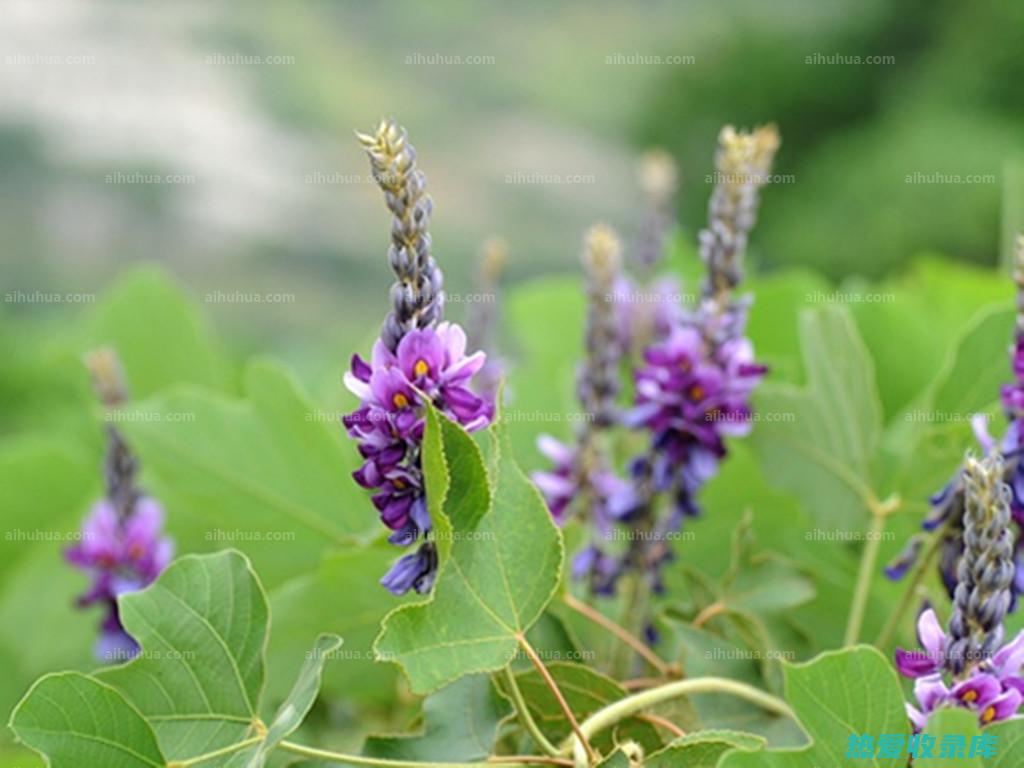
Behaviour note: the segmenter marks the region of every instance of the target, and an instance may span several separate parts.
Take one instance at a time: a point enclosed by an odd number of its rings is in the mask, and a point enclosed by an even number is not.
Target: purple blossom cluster
[[[412,330],[403,335],[394,354],[379,340],[375,343],[370,363],[355,355],[345,379],[346,386],[362,401],[358,409],[342,419],[349,435],[358,441],[363,463],[353,476],[360,485],[375,492],[372,499],[384,524],[393,531],[388,541],[405,548],[427,537],[432,527],[425,496],[420,452],[425,425],[423,406],[427,401],[471,432],[487,426],[494,417],[494,402],[476,395],[469,387],[470,381],[486,362],[484,353],[466,354],[466,335],[458,325],[444,322],[435,327]],[[414,589],[421,593],[430,591],[437,571],[437,556],[433,545],[428,543],[412,554],[402,557],[383,578],[382,584],[396,595]]]
[[[97,502],[82,527],[80,542],[65,552],[66,561],[90,574],[92,585],[78,599],[78,606],[83,607],[99,604],[106,610],[100,626],[100,635],[95,647],[95,655],[102,660],[122,661],[134,656],[139,650],[137,643],[124,629],[119,618],[117,598],[121,595],[142,589],[154,581],[170,562],[174,549],[171,541],[162,535],[164,516],[161,505],[145,495],[134,500],[126,514],[119,514],[117,507],[109,498]]]
[[[950,651],[950,639],[941,627],[934,611],[929,608],[920,615],[917,627],[919,644],[923,650],[914,651],[896,650],[896,665],[902,675],[915,680],[914,693],[919,706],[906,705],[908,714],[917,732],[924,729],[931,713],[942,707],[963,707],[975,712],[981,725],[1008,719],[1016,715],[1024,700],[1024,678],[1021,673],[1024,662],[1024,630],[1011,642],[1000,648],[990,657],[971,667],[967,673],[951,681],[947,679],[946,669]]]
[[[1010,509],[1015,527],[1016,550],[1014,557],[1015,573],[1011,588],[1011,611],[1015,608],[1024,588],[1024,460],[1024,344],[1024,337],[1018,332],[1011,358],[1014,381],[1002,387],[999,397],[1009,424],[1001,440],[990,435],[986,416],[977,414],[972,420],[973,433],[984,456],[998,453],[1003,457],[1005,473],[1004,481],[1010,490]],[[957,582],[957,565],[964,552],[963,521],[965,495],[961,467],[948,483],[930,498],[931,509],[921,526],[927,532],[943,529],[943,537],[940,545],[939,574],[948,593],[952,598]],[[891,580],[900,580],[916,562],[923,544],[922,536],[914,536],[906,547],[884,570]]]

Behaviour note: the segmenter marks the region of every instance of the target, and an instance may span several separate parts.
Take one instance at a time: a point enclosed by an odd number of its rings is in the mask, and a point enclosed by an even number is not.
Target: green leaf
[[[527,480],[512,458],[507,433],[503,428],[496,434],[501,447],[491,506],[472,530],[458,531],[447,562],[442,563],[433,596],[426,602],[399,607],[385,619],[382,632],[374,647],[379,657],[400,664],[415,693],[427,693],[467,673],[499,670],[510,663],[522,637],[543,612],[559,583],[563,551],[561,537],[538,490]]]
[[[755,396],[755,411],[763,417],[753,430],[752,441],[769,478],[798,495],[819,522],[844,531],[863,527],[867,500],[873,495],[872,465],[882,436],[882,418],[872,362],[846,309],[829,308],[801,313],[800,331],[807,383],[805,388],[765,384]]]
[[[303,666],[290,693],[283,702],[271,723],[262,742],[254,748],[251,754],[235,756],[228,765],[248,768],[262,768],[271,752],[286,738],[298,729],[314,704],[319,693],[323,668],[331,654],[341,647],[343,641],[340,636],[329,634],[323,634],[318,637]]]
[[[262,361],[250,364],[245,373],[245,399],[237,400],[192,387],[174,389],[133,409],[134,419],[121,425],[143,460],[146,486],[167,506],[170,530],[184,551],[201,551],[234,545],[252,557],[266,584],[273,587],[305,571],[333,546],[346,545],[378,533],[380,526],[367,494],[353,482],[349,472],[359,465],[357,454],[334,418],[327,418],[302,394],[291,376],[278,364]]]
[[[750,752],[759,752],[763,747],[765,742],[763,738],[742,732],[725,730],[708,730],[680,737],[665,748],[649,756],[644,763],[645,768],[676,768],[681,765],[690,768],[716,768],[723,755],[733,751]]]
[[[786,697],[811,740],[810,745],[798,750],[771,750],[750,754],[732,752],[721,761],[722,768],[812,768],[816,766],[844,766],[853,764],[845,757],[849,736],[867,734],[876,739],[881,734],[896,734],[906,736],[909,732],[909,722],[905,711],[903,694],[892,664],[877,650],[866,645],[850,649],[825,653],[806,664],[785,665]],[[854,763],[869,768],[906,768],[906,755],[899,758],[858,759]]]
[[[930,715],[924,733],[936,739],[932,758],[922,757],[914,757],[914,766],[922,766],[922,768],[946,768],[951,762],[949,758],[939,758],[939,745],[945,735],[954,735],[965,739],[965,744],[969,745],[973,736],[977,736],[980,732],[976,713],[962,708],[941,708]],[[982,768],[983,762],[980,757],[963,757],[955,760],[956,768]],[[1003,745],[999,744],[996,749],[1000,752]]]
[[[1019,719],[1012,719],[990,725],[985,728],[985,733],[998,739],[997,756],[993,758],[986,758],[984,763],[987,768],[1016,768],[1024,764],[1024,723]]]
[[[121,277],[99,305],[89,336],[91,344],[114,346],[125,368],[131,393],[136,398],[147,397],[169,384],[188,383],[219,387],[224,383],[224,377],[208,331],[197,308],[186,295],[181,285],[165,271],[151,264],[131,270]]]
[[[151,727],[141,714],[115,689],[81,673],[65,672],[45,676],[34,684],[12,714],[10,725],[22,742],[48,757],[51,768],[81,768],[85,766],[102,766],[106,768],[164,768],[166,761]]]
[[[508,706],[496,693],[488,675],[468,675],[446,686],[425,699],[423,706],[424,725],[421,733],[416,735],[373,736],[367,739],[363,751],[364,756],[396,760],[427,762],[439,761],[454,762],[466,762],[482,760],[492,753],[500,722],[508,715]]]
[[[119,604],[123,625],[142,647],[140,655],[127,664],[97,673],[97,678],[121,690],[152,724],[162,749],[169,759],[178,760],[213,751],[244,740],[256,728],[263,681],[268,612],[265,594],[247,559],[235,550],[205,556],[189,555],[177,560],[147,589],[120,597]]]
[[[960,336],[953,355],[937,379],[932,406],[936,421],[967,421],[970,415],[981,411],[998,399],[1001,385],[1007,382],[1012,376],[1008,352],[1013,335],[1015,312],[1000,307],[989,307],[974,318],[965,332]]]

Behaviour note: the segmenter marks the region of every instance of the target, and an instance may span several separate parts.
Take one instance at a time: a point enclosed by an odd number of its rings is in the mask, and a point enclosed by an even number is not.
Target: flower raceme
[[[162,535],[164,515],[161,505],[141,492],[134,481],[138,466],[134,456],[118,430],[108,426],[108,447],[105,461],[106,495],[94,505],[82,527],[80,543],[65,550],[65,558],[72,565],[86,572],[92,579],[91,585],[78,599],[79,608],[100,604],[105,610],[94,652],[99,659],[120,662],[138,653],[138,644],[124,629],[120,621],[117,598],[121,595],[142,589],[154,581],[170,563],[174,549],[171,541]],[[86,361],[101,399],[108,408],[117,408],[127,400],[127,387],[116,355],[110,350],[100,350],[87,357]]]
[[[1021,673],[1024,662],[1024,630],[1011,642],[1000,648],[990,657],[971,669],[967,676],[949,685],[944,674],[948,664],[950,639],[943,630],[933,609],[926,609],[919,617],[917,631],[922,651],[896,650],[896,667],[903,676],[915,679],[914,693],[920,708],[907,704],[907,712],[916,730],[923,730],[931,713],[940,707],[957,706],[975,711],[982,725],[1007,719],[1015,715],[1024,701],[1024,678]]]
[[[352,474],[358,484],[375,492],[371,498],[384,524],[392,531],[388,541],[403,548],[421,542],[416,552],[401,557],[380,582],[396,596],[412,590],[429,593],[436,577],[438,560],[426,498],[420,452],[425,428],[424,407],[429,403],[470,432],[490,425],[495,411],[493,398],[480,396],[471,389],[471,381],[485,364],[485,353],[466,354],[466,334],[458,325],[440,321],[444,305],[443,274],[430,254],[430,238],[426,228],[433,205],[425,192],[426,177],[415,166],[415,154],[403,129],[385,120],[374,135],[360,136],[393,216],[389,260],[397,279],[391,289],[392,307],[368,361],[354,354],[344,384],[361,400],[358,409],[342,419],[348,434],[358,442],[363,464]]]

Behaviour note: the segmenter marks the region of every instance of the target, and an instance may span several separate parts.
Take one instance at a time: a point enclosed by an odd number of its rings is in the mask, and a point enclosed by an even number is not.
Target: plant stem
[[[555,763],[549,758],[540,758],[533,756],[517,757],[518,762],[493,761],[461,763],[445,762],[424,762],[384,759],[339,753],[315,748],[283,740],[278,746],[282,750],[313,759],[359,766],[368,766],[372,768],[485,768],[489,765],[499,764],[506,768],[527,768],[539,764],[565,765],[563,762]]]
[[[875,574],[879,549],[887,518],[899,505],[899,499],[894,496],[884,502],[870,501],[869,506],[872,517],[871,525],[861,558],[858,575],[844,638],[844,646],[854,645],[858,640],[870,591],[871,582]]]
[[[530,713],[526,702],[510,667],[505,668],[506,677],[516,710],[522,723],[537,745],[546,753],[551,756],[557,756],[560,752],[547,738],[540,729]]]
[[[591,762],[597,762],[597,756],[590,744],[588,739],[582,731],[576,718],[555,681],[535,650],[523,634],[519,632],[517,639],[519,643],[539,672],[559,704],[576,737],[575,742],[579,744],[581,749]]]
[[[784,701],[772,695],[744,683],[723,678],[708,677],[677,681],[618,700],[593,714],[580,726],[582,736],[588,738],[644,709],[678,697],[702,693],[728,693],[751,702],[773,713],[796,720],[796,715]],[[572,751],[575,767],[582,768],[588,766],[588,754],[583,747],[580,736],[576,736],[569,747]]]
[[[563,595],[563,602],[570,608],[611,633],[623,643],[631,648],[660,673],[663,677],[670,677],[677,676],[674,670],[664,661],[648,645],[614,621],[569,593]]]
[[[905,615],[908,607],[918,586],[931,566],[934,558],[953,520],[951,515],[938,530],[934,531],[925,549],[920,556],[898,605],[896,609],[892,612],[874,644],[882,650],[888,644],[899,622]]]
[[[263,736],[256,736],[214,751],[180,761],[173,761],[168,764],[168,768],[189,768],[189,766],[199,765],[214,758],[221,757],[235,753],[263,741]]]

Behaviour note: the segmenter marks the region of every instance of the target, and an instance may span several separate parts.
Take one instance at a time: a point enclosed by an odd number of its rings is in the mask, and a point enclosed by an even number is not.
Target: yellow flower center
[[[984,723],[989,723],[996,717],[996,712],[994,706],[989,706],[983,713],[981,718]]]
[[[409,404],[408,398],[402,393],[396,393],[393,397],[393,403],[396,407],[401,408],[406,408]]]
[[[406,483],[401,478],[397,478],[393,480],[393,485],[398,489],[403,489],[406,487]]]
[[[962,699],[964,701],[970,703],[974,702],[978,698],[978,694],[976,690],[969,690],[963,694]]]
[[[415,375],[419,377],[427,374],[430,369],[428,364],[422,358],[415,363],[414,370]]]
[[[699,400],[703,398],[705,393],[703,389],[700,385],[692,385],[689,390],[689,395],[692,400]]]

